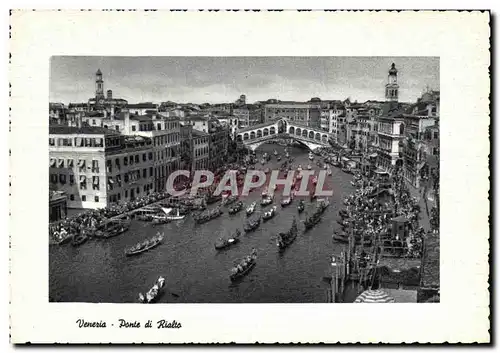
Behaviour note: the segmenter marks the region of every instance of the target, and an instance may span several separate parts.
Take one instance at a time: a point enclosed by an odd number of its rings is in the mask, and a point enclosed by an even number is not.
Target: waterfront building
[[[404,133],[404,119],[396,103],[391,102],[386,105],[385,111],[378,121],[378,129],[377,166],[380,169],[387,172],[391,172],[400,158],[400,152],[402,152],[402,144],[405,136]]]
[[[49,129],[49,164],[50,186],[55,190],[65,192],[68,197],[67,204],[69,208],[86,208],[95,209],[105,207],[112,203],[123,201],[130,201],[153,191],[153,171],[151,165],[153,158],[152,143],[150,139],[138,136],[132,137],[121,135],[117,132],[99,127],[83,127],[53,126]]]
[[[192,125],[180,126],[181,136],[181,158],[183,162],[183,169],[187,169],[193,172],[196,170],[204,170],[209,168],[210,164],[209,144],[210,138],[210,134],[194,129]]]
[[[221,167],[226,162],[228,154],[228,150],[230,138],[230,131],[228,126],[223,125],[216,119],[210,119],[208,122],[208,133],[210,138],[209,141],[209,150],[210,162],[209,169],[214,170]]]
[[[239,123],[239,128],[244,128],[250,126],[250,111],[249,106],[245,105],[240,105],[242,106],[236,106],[232,109],[232,113],[231,114],[237,118]]]
[[[59,191],[49,190],[49,222],[53,222],[61,220],[67,216],[67,197],[65,191]]]
[[[149,115],[135,116],[130,115],[129,111],[126,108],[122,113],[124,124],[123,134],[140,136],[149,138],[152,142],[153,161],[152,166],[154,173],[154,190],[158,192],[165,191],[167,186],[166,182],[169,175],[180,168],[180,120],[175,117],[166,117],[154,113]]]

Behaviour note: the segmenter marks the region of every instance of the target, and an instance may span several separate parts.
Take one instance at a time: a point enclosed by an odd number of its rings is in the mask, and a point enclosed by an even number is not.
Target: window
[[[139,162],[139,155],[135,155],[135,163],[138,164]]]
[[[116,158],[115,161],[115,163],[118,169],[120,168],[120,162],[119,158]]]
[[[74,201],[75,198],[73,193],[72,195],[71,193],[70,197],[70,201]]]
[[[157,130],[162,130],[161,127],[161,123],[157,123]]]
[[[433,155],[436,156],[439,154],[439,148],[435,147],[433,147]]]
[[[118,193],[117,195],[117,199],[120,200],[121,200],[121,193]]]
[[[439,139],[439,133],[440,132],[437,131],[433,132],[433,139]]]
[[[97,176],[95,176],[92,178],[93,190],[99,190],[100,188],[99,181],[99,177]]]
[[[119,131],[119,126],[117,126],[119,125],[115,126],[115,130],[118,131]]]
[[[92,119],[92,125],[96,125],[96,120],[94,119]]]
[[[60,174],[59,176],[59,180],[61,184],[66,184],[66,175],[64,174]]]
[[[134,124],[132,127],[132,131],[136,131],[136,127]]]
[[[124,158],[123,164],[126,166],[128,165],[128,159],[129,158],[125,157]]]
[[[129,156],[129,164],[132,165],[134,164],[134,157],[133,156]]]
[[[55,183],[54,184],[58,182],[58,174],[52,174],[51,173],[50,178],[51,183]]]
[[[81,197],[82,201],[86,201],[86,195],[82,195]]]
[[[143,169],[143,173],[141,174],[143,174],[143,178],[147,178],[147,169]]]
[[[92,172],[98,173],[99,171],[99,162],[96,160],[92,160]]]
[[[153,175],[153,167],[150,167],[149,170],[150,177],[154,176]]]
[[[124,182],[127,183],[128,183],[129,179],[129,177],[128,173],[125,173],[124,176]]]
[[[125,190],[124,197],[127,198],[128,196],[128,190]]]
[[[94,199],[95,202],[99,202],[99,196],[95,196]]]
[[[74,184],[74,175],[69,175],[69,184],[72,185]]]
[[[49,138],[49,146],[55,146],[55,139],[53,138]]]
[[[147,156],[145,152],[142,157],[143,162],[147,161]]]

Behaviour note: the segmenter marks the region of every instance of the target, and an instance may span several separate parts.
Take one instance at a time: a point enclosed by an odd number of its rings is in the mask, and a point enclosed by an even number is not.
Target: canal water
[[[350,183],[352,177],[332,166],[332,174],[325,183],[325,189],[333,189],[330,207],[325,211],[322,221],[309,232],[304,233],[303,221],[307,211],[312,212],[315,205],[306,200],[306,211],[299,215],[297,211],[297,199],[288,207],[282,209],[279,203],[281,195],[277,195],[275,203],[278,208],[277,216],[261,225],[257,230],[249,234],[242,235],[240,243],[226,250],[216,252],[214,245],[217,238],[242,228],[247,217],[244,211],[232,216],[225,211],[223,216],[202,225],[196,225],[190,215],[180,221],[156,227],[140,221],[133,221],[129,231],[117,237],[106,240],[91,240],[79,247],[68,245],[50,247],[49,270],[49,295],[52,301],[70,302],[119,303],[136,302],[139,292],[146,292],[161,274],[166,277],[167,290],[158,302],[187,303],[318,303],[326,301],[326,290],[328,285],[322,278],[329,275],[328,270],[330,255],[340,253],[343,245],[332,242],[331,235],[339,226],[336,221],[344,198],[355,190]],[[251,252],[254,247],[258,252],[257,265],[249,274],[237,282],[231,283],[229,276],[231,267]],[[164,232],[165,238],[162,244],[150,251],[135,257],[125,257],[124,250],[145,239],[155,235],[159,231]],[[299,237],[282,253],[278,252],[274,236],[278,232],[288,230],[295,216],[299,226]],[[288,148],[295,160],[294,165],[308,166],[308,151],[297,147]],[[259,147],[256,153],[271,152],[275,149],[283,155],[283,147],[268,144]],[[242,201],[246,204],[261,198],[261,192],[256,190]],[[262,168],[275,168],[281,164],[274,158]],[[263,212],[259,203],[253,216]],[[318,169],[315,158],[313,168]]]

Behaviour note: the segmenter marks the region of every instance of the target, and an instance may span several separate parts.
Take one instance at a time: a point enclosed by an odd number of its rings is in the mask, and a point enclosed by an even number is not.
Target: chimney
[[[124,134],[126,135],[130,135],[131,128],[130,127],[130,112],[128,108],[125,108],[121,110],[124,114]]]

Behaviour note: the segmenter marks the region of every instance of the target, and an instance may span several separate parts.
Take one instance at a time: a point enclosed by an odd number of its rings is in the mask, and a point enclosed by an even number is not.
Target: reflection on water
[[[286,208],[279,207],[280,196],[275,197],[279,212],[276,217],[264,223],[255,231],[242,236],[241,242],[226,250],[218,251],[214,250],[214,243],[220,235],[234,232],[238,228],[242,230],[246,216],[244,211],[232,216],[227,214],[202,225],[195,225],[190,216],[180,221],[156,227],[142,222],[134,221],[129,231],[117,237],[106,240],[92,240],[75,249],[71,245],[50,247],[49,275],[50,279],[50,298],[55,301],[90,302],[136,302],[138,293],[148,290],[160,274],[166,277],[168,290],[159,302],[190,303],[264,303],[281,302],[285,303],[326,302],[325,285],[321,278],[327,274],[329,257],[333,253],[339,254],[342,246],[331,241],[332,230],[337,229],[337,212],[342,206],[342,199],[354,190],[350,183],[352,177],[333,167],[333,175],[327,179],[325,188],[333,189],[334,193],[331,204],[325,213],[322,222],[305,235],[301,231],[293,244],[282,255],[277,251],[275,236],[276,232],[288,230],[294,217],[304,221],[308,209],[313,207],[307,199],[305,212],[299,216],[296,208],[297,202]],[[252,247],[258,250],[257,265],[248,275],[233,283],[229,279],[230,268],[251,252]],[[165,233],[164,243],[152,250],[135,257],[125,257],[124,250],[142,240],[154,235],[158,230]],[[295,160],[294,164],[308,165],[307,151],[292,147],[290,151]],[[247,204],[260,198],[260,191],[253,191],[243,201]],[[273,145],[263,145],[258,150],[272,152],[275,148],[282,152],[283,148]],[[274,159],[266,167],[275,167],[281,164]],[[254,215],[262,212],[259,204]],[[299,221],[299,230],[303,231],[303,225]]]

